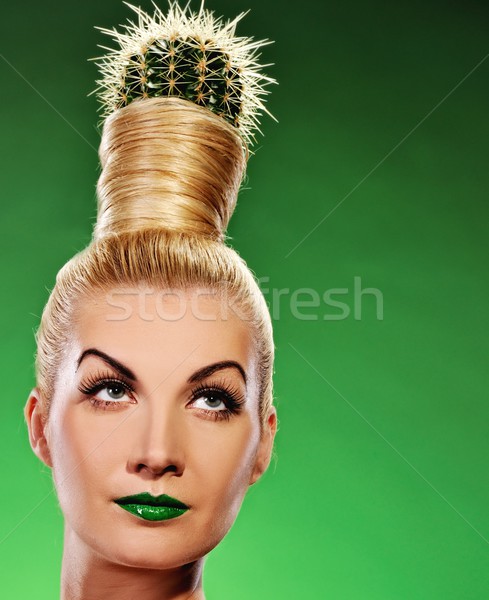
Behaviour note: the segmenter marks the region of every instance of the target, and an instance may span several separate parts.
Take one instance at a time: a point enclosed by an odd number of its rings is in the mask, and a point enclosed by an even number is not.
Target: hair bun
[[[99,153],[103,170],[98,182],[97,189],[99,211],[94,236],[99,238],[107,234],[152,227],[159,227],[201,235],[223,240],[228,223],[235,207],[239,188],[246,166],[246,157],[241,140],[231,125],[218,118],[206,109],[177,98],[155,98],[142,101],[138,100],[112,114],[105,122]]]

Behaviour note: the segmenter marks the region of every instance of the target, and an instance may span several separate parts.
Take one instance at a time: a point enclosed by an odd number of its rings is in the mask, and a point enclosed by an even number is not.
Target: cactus
[[[247,13],[242,13],[233,20],[225,23],[203,7],[203,1],[199,13],[193,13],[186,6],[183,10],[176,2],[170,2],[169,10],[165,15],[155,4],[155,12],[153,17],[139,8],[125,2],[138,16],[138,23],[129,21],[123,32],[96,27],[102,32],[112,37],[120,47],[116,49],[101,47],[108,51],[104,56],[94,58],[102,76],[97,82],[98,86],[92,93],[98,93],[103,120],[116,109],[126,106],[135,99],[168,96],[175,96],[189,100],[210,110],[235,126],[247,146],[255,142],[255,132],[259,130],[259,118],[262,111],[272,116],[264,105],[264,97],[268,92],[266,86],[276,81],[262,73],[258,61],[260,48],[271,42],[267,40],[255,41],[251,38],[235,36],[236,25]]]

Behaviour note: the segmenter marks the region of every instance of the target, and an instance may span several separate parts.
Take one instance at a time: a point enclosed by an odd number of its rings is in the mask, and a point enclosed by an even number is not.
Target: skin
[[[206,554],[220,542],[234,522],[248,487],[256,482],[269,465],[276,428],[276,411],[272,406],[262,430],[259,423],[255,353],[249,325],[231,312],[223,318],[218,300],[208,295],[197,300],[189,294],[162,298],[159,294],[143,295],[127,295],[123,318],[102,293],[81,303],[56,381],[56,390],[47,420],[43,418],[43,399],[34,387],[24,409],[33,451],[52,471],[61,509],[66,519],[61,584],[61,600],[119,599],[160,600],[203,599],[202,572]],[[116,498],[144,492],[169,495],[191,507],[181,517],[154,523],[137,518],[114,503]],[[81,354],[88,349],[97,349],[131,370],[137,379],[133,391],[126,394],[122,388],[103,389],[89,396],[77,389],[88,380],[105,374],[118,379],[121,373],[99,356],[88,353],[78,365]],[[244,401],[239,412],[219,421],[213,418],[224,403],[205,395],[192,393],[196,386],[211,384],[232,388]],[[235,361],[245,370],[246,384],[238,368],[228,366],[191,384],[188,380],[204,367],[222,361]],[[97,399],[103,406],[93,406]]]

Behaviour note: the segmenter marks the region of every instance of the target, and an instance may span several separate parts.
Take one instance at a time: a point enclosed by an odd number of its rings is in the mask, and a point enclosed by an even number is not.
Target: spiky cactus
[[[265,86],[276,81],[263,74],[257,61],[259,48],[269,43],[267,40],[255,41],[251,38],[236,36],[235,31],[237,24],[246,13],[239,14],[233,21],[225,23],[201,6],[200,11],[196,13],[180,8],[176,2],[172,2],[166,15],[155,6],[155,16],[150,16],[139,8],[126,3],[138,16],[138,22],[124,25],[124,32],[99,28],[103,33],[111,36],[120,46],[116,49],[108,49],[108,54],[95,59],[102,75],[95,91],[100,99],[104,119],[115,110],[128,104],[135,99],[165,96],[177,96],[206,107],[235,126],[248,146],[255,140],[255,132],[259,129],[259,118],[261,111],[271,115],[264,105],[263,98],[268,92]]]

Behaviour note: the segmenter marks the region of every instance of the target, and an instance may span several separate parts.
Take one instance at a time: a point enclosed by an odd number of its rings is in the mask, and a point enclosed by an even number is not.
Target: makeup
[[[120,498],[115,500],[118,505],[125,510],[143,519],[150,521],[161,521],[175,518],[181,515],[187,511],[189,507],[183,503],[165,494],[157,496],[153,496],[145,492],[146,493],[137,494]]]

